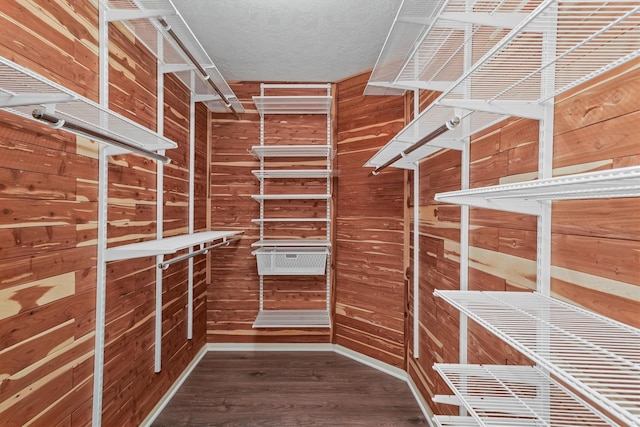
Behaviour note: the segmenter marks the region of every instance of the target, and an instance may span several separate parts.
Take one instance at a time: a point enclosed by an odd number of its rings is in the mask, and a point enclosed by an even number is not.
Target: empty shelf
[[[397,14],[374,68],[365,91],[365,95],[385,94],[390,95],[403,93],[405,89],[422,89],[444,91],[464,73],[465,42],[472,31],[475,58],[479,58],[485,53],[512,28],[522,21],[527,14],[522,12],[524,4],[521,0],[492,1],[434,0],[435,1],[403,2]],[[526,3],[528,8],[539,4],[540,0]]]
[[[545,200],[557,200],[632,197],[640,197],[640,166],[633,166],[624,168],[613,169],[524,182],[436,194],[435,200],[442,202],[534,214],[540,214],[540,205],[530,201]]]
[[[268,146],[253,146],[251,150],[258,158],[275,157],[326,157],[333,153],[332,147],[329,145],[292,145]]]
[[[436,101],[423,111],[365,163],[365,167],[378,167],[409,148],[456,116],[460,112],[455,108],[441,105]],[[508,115],[477,111],[468,113],[462,120],[467,123],[459,125],[412,152],[404,155],[390,166],[406,169],[412,169],[419,160],[444,149],[462,150],[465,139],[473,134],[491,126],[502,120]]]
[[[260,219],[252,219],[252,222],[257,224],[261,223],[272,222],[326,222],[331,220],[328,218],[262,218]]]
[[[106,254],[106,261],[112,261],[136,258],[157,255],[172,254],[180,250],[204,244],[216,240],[226,241],[228,237],[243,233],[239,231],[205,231],[192,234],[180,235],[156,240],[152,240],[126,245],[119,246],[107,249]]]
[[[45,109],[47,113],[55,116],[67,122],[116,139],[125,141],[132,145],[151,151],[177,148],[176,143],[70,90],[0,56],[0,108],[23,117],[34,120],[32,114],[33,110],[39,108]]]
[[[471,417],[457,416],[434,416],[433,420],[436,426],[441,427],[479,427],[480,425],[475,419]],[[494,425],[493,423],[490,425]]]
[[[253,325],[254,328],[328,328],[331,326],[329,314],[328,310],[260,310],[256,319]]]
[[[260,115],[268,114],[327,114],[331,111],[332,96],[253,96],[253,100]]]
[[[418,7],[410,3],[405,15],[402,9],[396,21],[402,30],[395,36],[390,35],[386,44],[399,42],[399,51],[385,47],[389,57],[379,61],[367,90],[377,91],[381,89],[410,86],[442,92],[434,104],[425,110],[365,165],[377,167],[399,154],[457,114],[463,122],[455,129],[446,133],[391,166],[410,169],[414,162],[443,148],[460,149],[461,139],[486,128],[504,117],[513,116],[540,120],[543,116],[543,103],[603,73],[640,56],[637,40],[640,35],[640,6],[633,2],[604,1],[596,2],[544,0],[526,4],[517,2],[471,2],[469,12],[463,8],[467,2],[441,0],[431,4],[424,2]],[[463,71],[462,52],[477,52],[479,47],[478,61]],[[514,28],[502,38],[477,30],[483,26],[494,27],[500,32],[505,28]],[[443,33],[442,39],[432,37],[434,31]],[[412,84],[402,83],[408,77],[417,80]],[[491,39],[499,41],[491,47]],[[466,25],[470,33],[463,33]],[[498,8],[494,14],[490,8]]]
[[[251,197],[257,201],[268,200],[327,200],[331,198],[331,195],[327,194],[272,194],[270,195],[252,195]]]
[[[553,375],[630,425],[640,425],[640,348],[637,344],[640,340],[640,330],[602,316],[536,293],[520,292],[442,291],[436,290],[434,295],[442,298],[548,371]]]
[[[332,175],[332,171],[325,169],[312,169],[308,170],[300,169],[294,170],[255,170],[251,172],[259,179],[274,178],[278,179],[289,178],[301,179],[308,178],[327,178]]]
[[[252,243],[252,247],[330,247],[331,245],[328,240],[314,239],[275,239],[271,240],[265,239],[267,240],[262,240]]]
[[[538,368],[530,366],[517,366],[440,364],[436,363],[434,368],[457,395],[479,425],[493,425],[495,420],[510,421],[507,425],[530,426],[549,425],[560,427],[573,427],[578,425],[601,426],[612,426],[617,424],[589,406],[585,401],[554,382]]]
[[[170,72],[176,75],[195,95],[195,99],[204,103],[213,112],[229,112],[223,100],[209,84],[203,75],[196,73],[198,77],[193,84],[191,79],[192,61],[188,60],[182,50],[168,34],[166,29],[158,20],[163,18],[196,61],[206,72],[210,79],[227,99],[237,112],[244,112],[242,105],[220,72],[177,10],[171,0],[101,0],[106,6],[106,16],[109,21],[121,21],[162,63],[165,72]],[[162,34],[163,40],[162,55],[159,54],[158,43],[158,34]]]

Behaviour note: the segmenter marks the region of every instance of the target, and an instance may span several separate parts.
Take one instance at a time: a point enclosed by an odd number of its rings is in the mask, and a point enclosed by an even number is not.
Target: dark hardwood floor
[[[427,424],[406,383],[374,369],[332,352],[208,352],[152,425],[157,427],[194,426],[410,426]]]

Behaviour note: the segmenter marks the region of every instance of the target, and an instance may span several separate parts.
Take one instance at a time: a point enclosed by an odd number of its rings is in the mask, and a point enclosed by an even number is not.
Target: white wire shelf
[[[252,247],[330,247],[331,245],[330,240],[314,239],[264,239],[252,243]]]
[[[576,390],[581,394],[630,426],[640,426],[640,330],[624,324],[537,293],[521,292],[437,291],[433,294],[442,298],[462,312],[545,369],[552,375]]]
[[[261,159],[269,157],[326,157],[330,155],[333,157],[333,151],[331,145],[289,145],[269,146],[265,145],[263,146],[253,146],[251,152],[257,157]]]
[[[377,167],[384,164],[398,154],[407,149],[460,113],[461,109],[440,105],[436,101],[423,111],[365,163],[365,167]],[[499,114],[488,112],[476,112],[466,111],[466,115],[462,119],[466,124],[461,124],[409,154],[405,155],[390,166],[405,169],[413,169],[416,162],[443,149],[462,150],[464,139],[507,118],[506,114]]]
[[[109,248],[106,251],[106,261],[113,261],[143,257],[159,255],[173,254],[181,250],[201,245],[217,240],[225,242],[229,237],[243,233],[239,231],[204,231],[199,233],[188,234],[130,244]]]
[[[331,324],[328,310],[260,310],[254,323],[252,328],[330,328]]]
[[[290,217],[292,218],[262,218],[252,219],[251,222],[258,224],[262,223],[279,222],[326,222],[330,221],[330,218],[322,217],[324,218],[296,218]]]
[[[195,99],[204,103],[213,112],[229,112],[223,100],[199,73],[192,85],[191,72],[195,67],[189,58],[184,54],[182,50],[168,34],[166,29],[159,23],[157,19],[164,19],[183,44],[199,64],[207,73],[212,81],[238,113],[244,112],[244,108],[209,56],[201,45],[176,8],[171,0],[100,0],[105,7],[107,19],[111,21],[120,21],[164,64],[166,72],[174,73],[195,95]],[[158,46],[159,37],[163,40],[161,54]]]
[[[456,129],[445,133],[418,150],[394,163],[393,167],[412,168],[414,163],[424,157],[444,148],[460,149],[461,139],[485,128],[508,116],[542,119],[543,103],[613,68],[640,56],[640,5],[636,2],[612,1],[572,1],[546,0],[530,4],[515,13],[500,13],[491,15],[497,22],[506,16],[512,16],[509,26],[516,24],[511,31],[495,43],[484,55],[475,56],[477,41],[481,47],[480,51],[491,44],[491,37],[485,39],[483,31],[465,39],[456,49],[447,44],[457,38],[447,38],[439,46],[445,50],[426,54],[412,44],[403,53],[405,59],[396,58],[386,70],[372,80],[383,80],[405,68],[409,74],[425,69],[453,70],[448,77],[455,77],[461,70],[460,53],[466,49],[465,44],[473,44],[473,64],[447,87],[446,80],[430,72],[423,78],[442,83],[441,94],[431,107],[425,110],[391,141],[370,159],[365,166],[378,167],[394,157],[454,116],[460,117],[462,122]],[[435,31],[443,21],[450,22],[448,10],[457,2],[441,0],[437,5],[428,6],[425,0],[413,0],[411,10],[416,16],[401,18],[408,22],[423,19],[430,31]],[[500,28],[500,23],[491,23],[484,16],[481,21]],[[473,17],[459,18],[458,22],[472,22]],[[508,11],[517,3],[505,2]],[[428,65],[423,65],[423,57],[430,58]],[[483,8],[485,3],[479,2],[474,6]],[[421,87],[423,80],[418,79],[416,87]],[[488,2],[490,6],[496,7],[497,2]],[[424,39],[429,44],[432,40],[430,36]],[[423,33],[417,36],[420,41]]]
[[[538,200],[561,200],[607,198],[634,197],[640,196],[640,166],[627,167],[524,182],[442,193],[436,194],[435,200],[440,202],[460,204],[499,210],[503,210],[536,215],[542,213]]]
[[[448,89],[464,72],[464,44],[473,33],[474,58],[478,58],[485,54],[495,43],[526,17],[526,13],[538,5],[542,1],[526,2],[521,0],[485,1],[445,0],[428,1],[422,0],[405,0],[400,7],[369,80],[365,95],[390,95],[403,93],[405,89],[423,89],[441,91]],[[467,23],[469,28],[466,33]]]
[[[0,108],[14,114],[30,119],[35,120],[32,115],[33,110],[40,108],[66,122],[74,124],[144,149],[152,151],[177,148],[176,143],[68,89],[42,76],[3,57],[0,57]]]
[[[442,416],[438,415],[431,418],[437,427],[478,427],[479,425],[475,419],[471,417],[463,416]],[[513,423],[507,425],[512,427]],[[494,425],[493,423],[490,425]]]
[[[271,194],[269,195],[254,195],[250,196],[257,201],[270,200],[327,200],[331,198],[331,194]]]
[[[266,114],[329,114],[331,109],[332,96],[253,96],[253,100],[259,113],[263,116]]]
[[[332,176],[332,171],[327,169],[301,169],[287,170],[281,169],[283,170],[253,170],[252,173],[259,179],[284,179],[288,178],[299,179],[306,179],[327,178]]]
[[[585,401],[553,381],[538,368],[530,366],[518,366],[437,364],[433,367],[451,388],[480,426],[495,426],[497,421],[502,421],[500,425],[574,427],[578,425],[601,426],[613,426],[618,425],[600,412],[589,406]]]

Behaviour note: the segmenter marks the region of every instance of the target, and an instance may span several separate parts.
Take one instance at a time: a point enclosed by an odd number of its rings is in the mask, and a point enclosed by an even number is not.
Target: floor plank
[[[208,352],[152,425],[156,427],[181,426],[403,426],[427,425],[419,408],[405,382],[345,357],[331,352]]]

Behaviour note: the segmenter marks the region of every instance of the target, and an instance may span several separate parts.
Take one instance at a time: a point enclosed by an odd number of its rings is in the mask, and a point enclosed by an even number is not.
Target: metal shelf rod
[[[68,122],[53,115],[47,114],[42,109],[35,109],[32,113],[33,118],[45,122],[50,126],[56,129],[61,128],[77,134],[85,136],[91,139],[96,139],[104,143],[149,157],[165,164],[169,164],[171,160],[166,156],[154,152],[135,145],[123,140],[104,134],[100,133],[77,124]]]
[[[225,95],[220,90],[203,67],[199,63],[189,50],[172,29],[169,23],[164,18],[158,18],[158,21],[162,27],[180,48],[202,75],[204,79],[214,90],[222,100],[227,108],[231,110],[235,117],[241,121],[241,117]]]
[[[221,242],[205,247],[201,249],[172,259],[168,261],[163,261],[157,265],[159,269],[165,270],[171,265],[178,262],[189,259],[201,254],[206,254],[210,250],[222,246],[227,246],[231,243],[240,240],[239,238],[235,238]]]

